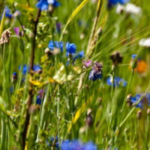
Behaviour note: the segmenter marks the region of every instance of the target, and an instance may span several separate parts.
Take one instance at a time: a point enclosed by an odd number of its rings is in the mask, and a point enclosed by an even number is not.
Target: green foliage
[[[131,14],[124,12],[120,14],[116,14],[116,5],[108,9],[106,0],[98,0],[96,3],[88,0],[60,0],[61,6],[53,10],[42,11],[38,18],[40,22],[37,22],[37,16],[38,10],[36,7],[36,1],[26,0],[10,0],[4,1],[0,0],[0,14],[2,14],[6,3],[13,15],[11,19],[5,16],[5,11],[0,23],[0,39],[5,30],[9,29],[11,33],[9,41],[0,45],[0,149],[7,150],[21,149],[31,150],[56,149],[54,142],[49,147],[47,142],[52,136],[57,137],[61,146],[62,141],[67,139],[71,140],[75,139],[79,139],[84,142],[92,141],[97,145],[98,150],[105,149],[115,149],[124,150],[135,149],[146,150],[150,148],[150,118],[148,105],[143,109],[137,108],[126,100],[129,94],[150,93],[150,53],[149,48],[139,46],[139,41],[143,38],[149,37],[150,26],[149,13],[149,0],[142,1],[138,0],[132,0],[130,1],[142,9],[142,15]],[[65,45],[67,41],[73,43],[77,46],[77,52],[84,50],[85,56],[74,61],[71,56],[67,57]],[[94,66],[95,62],[102,62],[103,66],[102,71],[102,79],[94,81],[89,80],[89,75]],[[120,86],[116,87],[107,85],[107,78],[111,76],[112,82],[115,76],[123,78],[127,83],[126,87]],[[48,44],[50,40],[57,41],[64,41],[63,52],[58,48],[48,49]],[[122,63],[117,65],[111,61],[110,56],[117,50],[123,57]],[[136,60],[132,61],[132,54],[137,54],[137,58],[141,58],[145,64],[136,64]],[[42,69],[34,72],[30,67],[32,59],[35,65],[39,65]],[[85,67],[83,63],[90,59],[92,63],[89,67]],[[41,105],[36,104],[38,96],[41,96]],[[19,27],[19,35],[15,34],[14,27]],[[24,64],[28,66],[26,74],[23,71]],[[14,16],[16,10],[21,12],[20,16]],[[55,26],[61,23],[60,32]],[[17,77],[12,73],[17,71]],[[143,97],[139,99],[138,103],[142,101]],[[90,115],[92,120],[88,121]]]

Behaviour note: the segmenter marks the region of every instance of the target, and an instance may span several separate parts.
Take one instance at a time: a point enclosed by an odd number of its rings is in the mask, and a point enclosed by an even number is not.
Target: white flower
[[[126,6],[118,4],[116,8],[116,12],[117,14],[121,14],[123,11],[128,14],[132,14],[139,15],[139,17],[142,13],[142,9],[141,8],[136,6],[136,5],[129,3],[128,2]]]
[[[146,38],[148,39],[142,39],[139,41],[139,45],[143,47],[150,47],[150,38]]]
[[[141,8],[136,6],[136,5],[129,3],[125,6],[125,12],[130,14],[141,15],[142,13],[142,12]]]
[[[125,7],[123,6],[124,5],[118,4],[116,8],[116,13],[119,14],[120,14],[124,11]]]

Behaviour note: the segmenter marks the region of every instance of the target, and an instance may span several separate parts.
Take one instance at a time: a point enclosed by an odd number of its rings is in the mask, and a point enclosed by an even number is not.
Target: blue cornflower
[[[61,150],[97,150],[97,147],[91,142],[89,142],[85,144],[83,144],[77,140],[71,141],[67,140],[62,142]]]
[[[132,59],[134,59],[138,56],[135,54],[134,54],[132,55]]]
[[[36,99],[36,103],[37,105],[41,105],[41,96],[39,94]]]
[[[7,6],[4,8],[5,12],[5,16],[11,19],[13,15],[12,15],[10,10]],[[1,19],[4,13],[3,13],[1,17],[0,18]]]
[[[51,49],[53,52],[54,48],[57,48],[61,50],[62,53],[63,51],[63,42],[58,42],[56,41],[52,42],[54,41],[50,41],[48,45],[49,49]]]
[[[38,65],[34,65],[33,67],[33,71],[38,72],[36,71],[43,69]]]
[[[101,64],[97,62],[91,71],[89,75],[89,79],[94,81],[98,79],[101,79],[102,77],[102,64]]]
[[[22,74],[25,75],[29,70],[29,66],[25,65],[23,65],[23,68],[21,68],[21,67],[20,65],[18,69],[21,70],[22,69]],[[41,67],[38,65],[34,65],[33,67],[33,71],[38,72],[36,71],[41,70]]]
[[[73,59],[73,63],[76,59],[80,58],[80,59],[84,57],[84,51],[81,51],[78,53],[77,54]]]
[[[71,43],[67,42],[66,45],[66,51],[67,49],[66,56],[68,57],[70,55],[74,55],[76,52],[76,45],[73,43]]]
[[[55,149],[59,149],[59,146],[58,137],[57,135],[54,139],[53,135],[50,139],[50,136],[47,141],[46,139],[46,143],[49,147],[54,146],[55,146]]]
[[[24,75],[28,72],[29,68],[27,65],[23,65],[23,69],[22,66],[18,66],[20,67],[17,69],[21,70],[22,68],[22,74]]]
[[[41,105],[44,93],[44,90],[42,89],[38,91],[38,94],[36,99],[36,103],[37,105]]]
[[[122,85],[124,88],[127,84],[127,82],[123,79],[122,79],[119,77],[114,77],[114,81],[113,82],[113,77],[109,77],[107,80],[107,84],[111,86],[113,85],[113,86],[117,87]]]
[[[56,0],[41,0],[36,4],[36,8],[37,7],[42,10],[47,10],[49,5],[53,5],[51,6],[56,7],[60,6],[60,3]]]
[[[137,103],[140,100],[140,102],[138,104],[136,104],[136,107],[143,108],[144,105],[147,105],[150,106],[150,93],[148,93],[144,95],[144,94],[136,94],[135,97],[133,97],[131,95],[130,100],[133,104]],[[141,100],[140,99],[141,99]]]
[[[114,5],[119,4],[117,3],[124,4],[126,3],[130,0],[108,0],[108,6],[109,8],[113,6]]]
[[[109,3],[112,5],[116,5],[117,3],[124,4],[128,2],[130,0],[108,0],[108,4]]]

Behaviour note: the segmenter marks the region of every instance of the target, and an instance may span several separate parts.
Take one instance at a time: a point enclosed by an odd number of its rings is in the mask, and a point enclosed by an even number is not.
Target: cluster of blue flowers
[[[39,9],[43,10],[47,10],[49,5],[52,5],[53,7],[57,7],[61,5],[57,0],[40,0],[36,5]]]
[[[65,46],[66,48],[66,56],[72,59],[72,63],[73,62],[77,59],[79,58],[83,58],[84,56],[84,51],[80,51],[80,52],[76,54],[77,46],[73,43],[71,43],[67,42]],[[63,47],[64,43],[62,42],[54,41],[50,41],[48,45],[48,48],[52,51],[56,48],[60,49],[62,53],[63,51]],[[69,61],[66,63],[69,64]]]
[[[97,147],[91,142],[85,143],[87,144],[82,144],[82,143],[76,140],[72,141],[67,140],[62,142],[61,150],[97,150]]]
[[[141,109],[144,107],[145,104],[146,106],[150,106],[150,93],[148,93],[144,95],[144,94],[136,94],[135,97],[132,97],[131,95],[130,100],[133,104],[136,104],[136,107],[142,108]],[[138,101],[139,103],[137,104]],[[140,102],[139,101],[140,101]]]

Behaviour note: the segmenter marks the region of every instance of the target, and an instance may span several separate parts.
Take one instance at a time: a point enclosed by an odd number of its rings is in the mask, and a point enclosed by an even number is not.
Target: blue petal
[[[53,4],[54,7],[59,7],[61,4],[57,1],[55,0],[55,2]]]
[[[41,0],[36,4],[36,8],[37,7],[42,10],[47,10],[48,8],[48,4],[47,0]]]
[[[48,45],[49,49],[53,50],[54,48],[54,42],[52,41],[50,41]]]
[[[41,105],[41,99],[40,94],[38,97],[37,95],[36,104]]]
[[[35,71],[35,72],[42,69],[39,65],[34,65],[33,67],[33,71]]]
[[[66,46],[67,54],[66,52],[67,57],[69,53],[70,54],[74,55],[76,52],[76,45],[73,43],[69,44],[71,43],[67,42]]]
[[[56,0],[47,0],[48,4],[53,4],[55,1]]]

